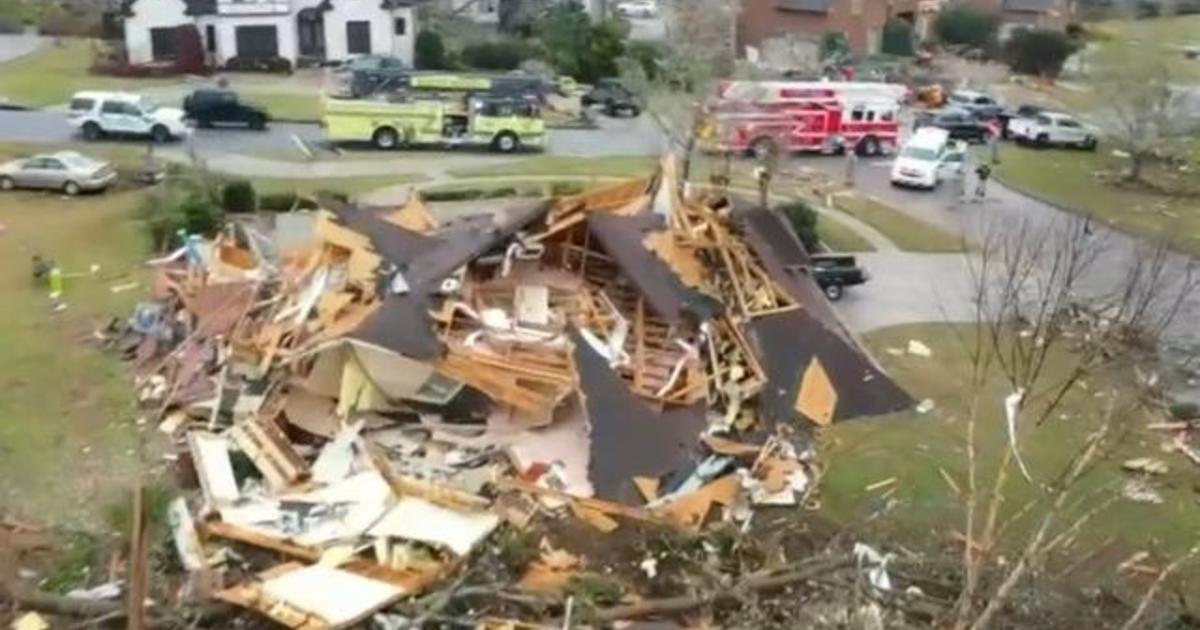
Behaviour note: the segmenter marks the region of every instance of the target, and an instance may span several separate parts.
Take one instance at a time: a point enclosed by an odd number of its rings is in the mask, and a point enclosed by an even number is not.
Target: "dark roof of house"
[[[699,460],[696,445],[707,424],[704,400],[690,406],[668,408],[661,411],[635,395],[599,354],[574,330],[574,358],[579,377],[579,387],[584,401],[590,429],[589,479],[598,498],[629,504],[639,504],[642,498],[633,482],[635,476],[662,478],[678,472],[691,470]]]
[[[837,0],[774,0],[774,7],[780,10],[801,12],[824,13],[828,13]]]
[[[688,313],[697,322],[710,319],[723,309],[716,300],[686,286],[669,266],[645,246],[644,241],[649,232],[666,229],[662,215],[646,212],[636,216],[622,216],[599,213],[592,214],[587,220],[589,230],[627,278],[631,280],[648,303],[653,311],[669,323],[677,323]]]
[[[538,202],[511,209],[507,223],[498,226],[490,216],[468,217],[445,226],[436,233],[428,235],[405,229],[383,219],[380,215],[382,209],[364,208],[349,204],[341,204],[330,198],[321,198],[322,206],[333,210],[341,222],[351,229],[366,235],[379,255],[402,273],[410,290],[405,294],[393,294],[385,289],[380,292],[385,295],[380,307],[349,336],[356,339],[378,345],[415,359],[432,359],[440,354],[441,346],[434,333],[429,311],[433,306],[433,296],[440,288],[442,281],[462,266],[503,243],[517,232],[545,214],[547,202]]]
[[[1055,8],[1056,4],[1056,0],[1003,0],[1003,9],[1007,11],[1022,12],[1046,12]]]
[[[735,218],[744,238],[771,278],[781,285],[799,305],[798,309],[757,318],[744,327],[767,376],[768,384],[759,395],[759,407],[763,417],[772,422],[785,421],[795,416],[794,404],[802,376],[814,357],[819,360],[838,394],[834,420],[891,413],[910,407],[915,401],[889,378],[843,324],[813,279],[804,270],[810,263],[810,256],[780,214],[758,207],[736,202]]]

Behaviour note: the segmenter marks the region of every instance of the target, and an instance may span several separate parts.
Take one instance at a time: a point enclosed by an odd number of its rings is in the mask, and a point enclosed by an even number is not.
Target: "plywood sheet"
[[[407,593],[390,583],[375,580],[329,566],[314,565],[286,573],[263,582],[261,589],[264,596],[299,610],[313,614],[334,628],[345,627],[360,621],[376,611],[387,606]]]
[[[819,359],[814,356],[810,361],[803,375],[795,403],[795,410],[813,422],[821,426],[827,426],[832,423],[836,409],[838,394],[823,366]]]

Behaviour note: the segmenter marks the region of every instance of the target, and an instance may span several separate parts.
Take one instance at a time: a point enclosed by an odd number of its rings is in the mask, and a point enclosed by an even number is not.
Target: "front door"
[[[352,55],[361,54],[368,54],[372,53],[371,39],[370,22],[366,21],[349,21],[346,23],[347,35],[347,52]]]
[[[14,178],[16,184],[21,187],[34,188],[42,188],[47,187],[48,175],[46,168],[46,158],[33,158],[26,161]]]
[[[139,121],[141,113],[133,104],[120,101],[109,100],[103,103],[100,110],[100,124],[104,131],[116,133],[138,133],[142,131]]]
[[[154,61],[171,61],[176,59],[178,52],[178,27],[165,27],[163,28],[154,28],[150,29],[152,56]]]

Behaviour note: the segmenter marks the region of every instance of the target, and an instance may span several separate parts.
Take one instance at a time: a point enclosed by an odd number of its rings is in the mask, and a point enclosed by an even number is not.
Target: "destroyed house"
[[[236,227],[205,247],[162,259],[154,302],[140,306],[129,350],[143,370],[141,398],[171,410],[166,430],[184,433],[203,496],[196,528],[206,538],[269,547],[299,561],[227,587],[216,596],[295,627],[342,627],[438,580],[502,521],[520,526],[542,510],[563,508],[601,529],[618,526],[612,514],[645,518],[696,530],[719,505],[724,518],[742,518],[755,506],[798,505],[812,488],[810,430],[843,419],[889,413],[910,407],[914,402],[886,376],[843,325],[808,274],[809,257],[778,213],[723,197],[684,198],[669,158],[656,175],[560,199],[512,206],[490,215],[441,220],[415,196],[401,208],[371,208],[324,199],[315,214],[280,215],[271,237]],[[298,597],[304,586],[321,579],[360,585],[361,606]],[[368,548],[335,567],[305,566],[346,542]],[[248,457],[256,474],[234,473],[233,452]],[[164,325],[168,321],[189,322],[186,331]]]

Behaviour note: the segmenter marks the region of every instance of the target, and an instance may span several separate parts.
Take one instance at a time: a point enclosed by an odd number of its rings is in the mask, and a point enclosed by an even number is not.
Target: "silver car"
[[[117,179],[117,171],[110,163],[93,159],[76,152],[66,151],[50,154],[44,154],[16,160],[0,165],[0,190],[12,190],[16,188],[37,188],[57,190],[73,196],[85,191],[100,191],[110,186]]]

